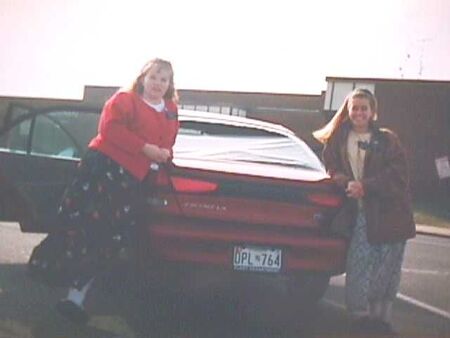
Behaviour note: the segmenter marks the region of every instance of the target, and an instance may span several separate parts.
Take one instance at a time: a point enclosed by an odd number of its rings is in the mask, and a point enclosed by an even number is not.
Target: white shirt
[[[358,144],[358,142],[370,142],[371,134],[370,132],[366,133],[358,133],[352,130],[351,130],[348,136],[347,145],[347,151],[348,157],[352,171],[355,180],[359,181],[363,178],[364,170],[364,163],[366,154],[366,150],[361,148]],[[358,204],[359,208],[362,208],[362,198],[358,198]]]
[[[165,103],[163,99],[162,99],[160,103],[156,104],[154,104],[148,101],[143,98],[143,101],[148,105],[154,109],[158,112],[162,112],[163,111],[165,107]]]

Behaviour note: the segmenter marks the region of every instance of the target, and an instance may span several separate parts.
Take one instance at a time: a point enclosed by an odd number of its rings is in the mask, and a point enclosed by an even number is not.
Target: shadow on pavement
[[[60,316],[55,310],[53,306],[60,297],[64,294],[64,290],[58,289],[51,289],[47,287],[36,283],[29,279],[26,273],[26,266],[22,264],[16,264],[12,265],[4,264],[0,266],[0,337],[17,338],[25,338],[29,337],[42,338],[64,337],[73,338],[78,337],[88,338],[115,337],[116,335],[108,331],[89,326],[84,328],[80,328],[73,325]]]
[[[105,278],[102,284],[97,284],[102,289],[97,291],[97,304],[114,301],[108,307],[121,311],[120,315],[133,330],[137,337],[144,337],[227,338],[294,337],[303,338],[312,337],[311,328],[299,325],[285,326],[265,325],[264,320],[256,322],[249,320],[252,316],[252,307],[243,309],[242,305],[243,295],[236,295],[226,290],[220,289],[211,289],[197,293],[193,292],[188,294],[175,290],[169,290],[157,286],[139,285],[139,276],[130,271],[126,273],[113,273],[110,278]],[[268,308],[266,312],[274,314],[277,308]]]
[[[334,332],[338,336],[346,337],[342,322],[346,320],[342,315],[322,304],[301,324],[289,326],[264,326],[264,320],[257,323],[250,321],[238,311],[241,296],[232,296],[228,293],[215,290],[200,295],[182,296],[175,292],[167,293],[155,288],[139,286],[137,275],[131,271],[119,269],[111,272],[96,280],[86,302],[86,306],[92,318],[86,327],[79,327],[72,324],[59,315],[54,309],[54,303],[65,294],[65,289],[52,289],[34,282],[26,276],[26,266],[22,264],[2,264],[0,270],[0,337],[16,338],[82,338],[142,337],[227,338],[239,338],[290,337],[303,338],[328,336],[327,332]],[[280,310],[274,307],[266,309],[269,314]],[[331,323],[332,327],[324,327],[324,323]]]

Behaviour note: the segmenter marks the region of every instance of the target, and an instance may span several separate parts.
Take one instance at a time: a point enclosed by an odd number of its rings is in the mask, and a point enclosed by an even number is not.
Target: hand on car
[[[356,198],[354,199],[362,198],[364,195],[364,189],[362,183],[358,181],[350,181],[347,185],[346,192],[347,196],[351,198]]]
[[[171,159],[171,154],[170,150],[169,150],[165,148],[160,148],[161,154],[161,156],[163,160],[162,162],[166,162]]]
[[[164,163],[168,161],[171,157],[170,152],[168,149],[163,148],[159,148],[158,146],[151,144],[145,144],[143,148],[142,149],[143,153],[150,159],[153,161],[160,163]]]

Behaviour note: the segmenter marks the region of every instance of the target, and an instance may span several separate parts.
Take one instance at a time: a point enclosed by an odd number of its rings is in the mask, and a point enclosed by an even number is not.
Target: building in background
[[[322,112],[323,100],[323,95],[280,94],[272,93],[244,92],[214,91],[186,90],[179,90],[180,98],[180,104],[182,108],[248,117],[281,124],[292,130],[308,143],[317,149],[318,145],[313,142],[311,131],[317,129],[323,124],[324,120]]]

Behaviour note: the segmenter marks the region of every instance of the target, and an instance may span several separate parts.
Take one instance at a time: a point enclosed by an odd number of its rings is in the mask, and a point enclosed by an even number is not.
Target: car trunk
[[[342,269],[345,242],[331,236],[328,229],[330,221],[342,202],[342,197],[335,190],[323,170],[282,166],[271,164],[190,160],[179,160],[167,171],[161,171],[158,180],[158,188],[149,201],[154,207],[154,217],[149,227],[153,252],[169,261],[208,264],[230,267],[230,261],[235,251],[249,246],[261,250],[283,249],[284,261],[282,271],[297,269],[308,269],[325,271]]]
[[[170,181],[166,178],[160,178],[160,197],[168,202],[162,208],[158,208],[158,212],[181,214],[185,217],[240,222],[262,225],[275,225],[285,227],[300,227],[317,229],[322,226],[323,216],[332,213],[341,205],[342,200],[340,195],[336,192],[325,174],[310,169],[300,168],[288,168],[271,165],[231,163],[203,163],[202,169],[194,168],[201,161],[180,162],[186,166],[175,166],[170,169]]]

